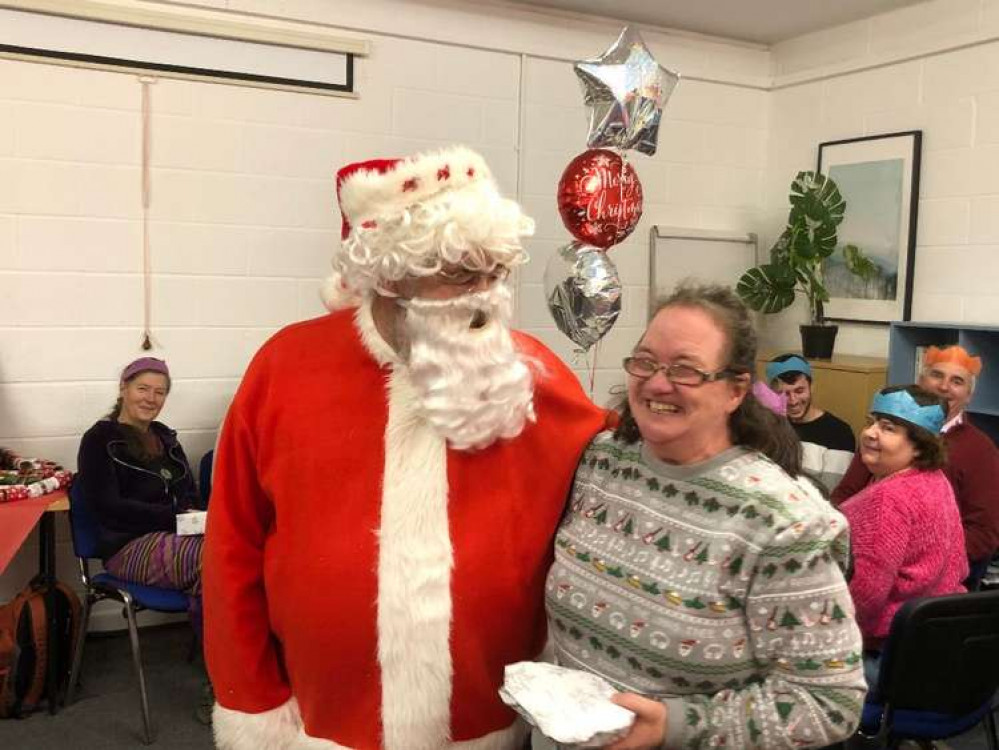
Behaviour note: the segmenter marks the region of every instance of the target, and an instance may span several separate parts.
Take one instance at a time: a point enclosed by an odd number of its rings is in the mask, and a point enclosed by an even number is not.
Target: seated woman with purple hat
[[[861,432],[860,458],[873,476],[872,483],[838,507],[850,522],[855,574],[849,584],[865,646],[865,675],[870,686],[876,684],[882,645],[888,635],[894,615],[906,601],[917,598],[963,592],[962,582],[968,573],[961,519],[951,485],[941,469],[946,461],[946,449],[939,435],[945,416],[940,398],[916,385],[884,387],[873,397],[867,427]]]
[[[201,636],[201,568],[203,535],[177,536],[175,514],[201,505],[188,460],[173,430],[157,420],[172,385],[167,364],[160,359],[145,356],[127,365],[120,376],[118,399],[111,411],[84,434],[79,448],[77,486],[80,498],[87,503],[98,525],[98,553],[109,573],[128,581],[184,591],[189,594],[192,625]]]

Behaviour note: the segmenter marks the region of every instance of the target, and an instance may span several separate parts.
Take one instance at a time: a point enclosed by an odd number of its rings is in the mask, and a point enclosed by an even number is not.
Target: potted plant
[[[827,176],[813,171],[799,172],[791,184],[789,198],[791,206],[786,227],[770,251],[770,262],[749,269],[738,280],[736,291],[749,307],[762,313],[777,313],[789,307],[799,293],[807,297],[811,323],[800,327],[803,354],[807,358],[831,358],[838,327],[825,322],[824,303],[830,299],[823,280],[823,262],[837,250],[837,227],[843,220],[846,204],[835,182]],[[865,279],[877,275],[877,268],[854,244],[842,248],[846,267],[852,273]]]

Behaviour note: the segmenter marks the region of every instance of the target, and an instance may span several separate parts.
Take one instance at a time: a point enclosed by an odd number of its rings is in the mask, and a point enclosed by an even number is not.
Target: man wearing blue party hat
[[[848,424],[831,413],[821,409],[814,403],[812,395],[812,369],[809,363],[798,354],[783,354],[770,361],[766,369],[766,378],[771,387],[787,399],[787,416],[802,443],[803,449],[802,463],[804,470],[831,492],[836,486],[849,466],[856,447],[855,437]]]

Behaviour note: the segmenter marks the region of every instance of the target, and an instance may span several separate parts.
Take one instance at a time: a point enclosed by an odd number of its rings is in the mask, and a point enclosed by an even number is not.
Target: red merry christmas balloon
[[[634,229],[642,214],[643,196],[641,184],[633,167],[618,154],[606,149],[591,149],[575,157],[565,169],[559,183],[557,197],[559,211],[566,228],[581,242],[605,249],[623,241]]]

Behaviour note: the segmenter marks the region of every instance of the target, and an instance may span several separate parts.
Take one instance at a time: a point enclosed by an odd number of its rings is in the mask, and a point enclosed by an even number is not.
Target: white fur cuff
[[[304,731],[297,702],[293,696],[285,704],[264,712],[253,714],[228,709],[216,703],[213,710],[213,730],[216,748],[223,750],[350,750],[333,742],[307,736]]]

